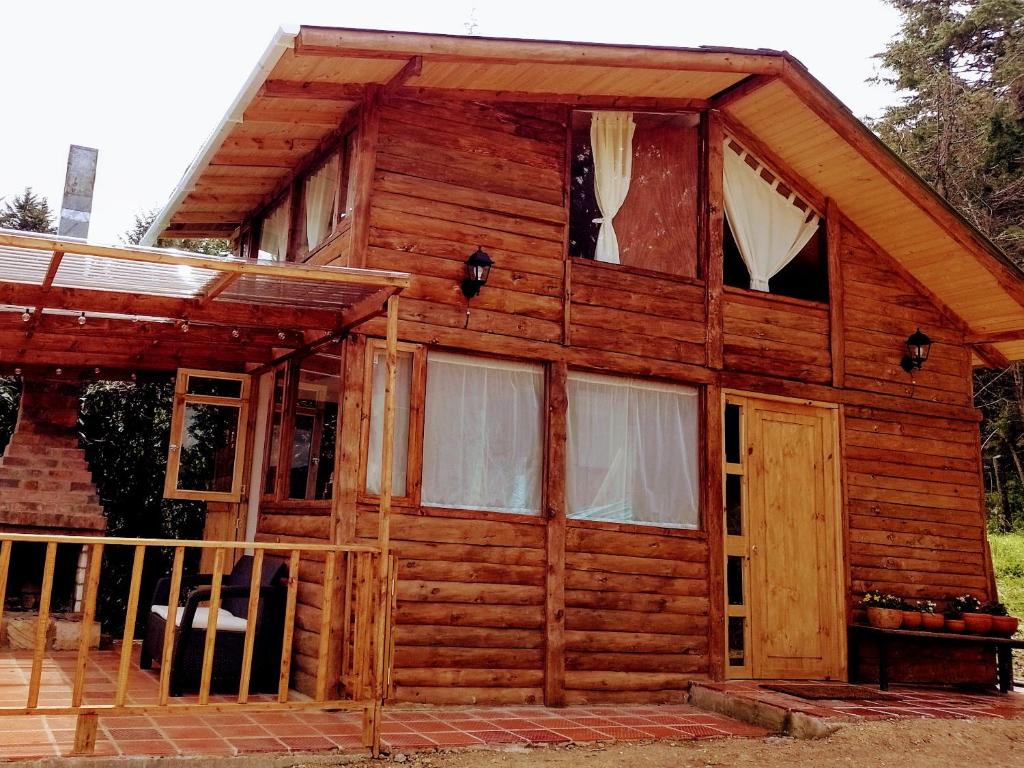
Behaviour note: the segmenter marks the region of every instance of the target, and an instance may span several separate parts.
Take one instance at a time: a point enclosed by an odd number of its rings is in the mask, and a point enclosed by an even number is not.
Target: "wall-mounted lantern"
[[[490,256],[479,246],[476,251],[468,257],[465,263],[466,267],[466,275],[461,284],[461,291],[467,299],[471,299],[477,295],[482,287],[487,283],[490,270],[494,263]]]
[[[920,370],[929,357],[930,351],[932,344],[932,340],[918,328],[917,330],[906,339],[907,353],[903,358],[901,362],[901,366],[907,373],[911,373],[915,370]]]

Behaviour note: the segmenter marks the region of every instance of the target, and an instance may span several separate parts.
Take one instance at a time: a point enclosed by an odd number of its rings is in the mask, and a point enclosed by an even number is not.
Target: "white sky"
[[[52,209],[59,211],[68,147],[72,142],[100,149],[90,240],[113,243],[131,224],[136,211],[162,206],[207,135],[214,129],[278,27],[285,22],[460,34],[472,17],[480,35],[678,46],[715,45],[789,50],[858,115],[875,115],[897,97],[887,88],[864,82],[877,71],[873,57],[897,31],[898,14],[879,0],[630,0],[621,4],[572,0],[379,0],[356,3],[351,0],[204,1],[67,2],[63,0],[4,2],[0,30],[0,70],[3,74],[0,115],[0,197],[12,196],[29,184],[48,198]]]

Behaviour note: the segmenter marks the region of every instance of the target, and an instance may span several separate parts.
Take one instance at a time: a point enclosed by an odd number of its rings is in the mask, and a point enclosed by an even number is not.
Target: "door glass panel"
[[[724,421],[725,458],[727,463],[737,464],[741,462],[740,437],[740,425],[741,407],[737,404],[727,403],[725,408]]]
[[[738,475],[726,475],[725,484],[726,534],[732,536],[743,536],[742,513],[742,477]]]
[[[195,491],[232,492],[240,412],[240,406],[187,403],[184,412],[184,428],[180,450],[180,461],[177,486],[179,490]]]
[[[730,555],[727,559],[727,585],[728,601],[730,605],[744,605],[743,574],[743,559],[739,556],[734,556]]]
[[[226,379],[211,377],[189,375],[186,393],[192,395],[238,398],[242,397],[243,382],[238,379]]]
[[[729,666],[736,666],[741,667],[745,665],[745,617],[729,617],[728,622],[728,646]]]
[[[324,354],[317,354],[303,361],[300,370],[293,425],[292,447],[290,453],[288,497],[292,499],[321,500],[331,498],[332,493],[340,382],[340,359]]]
[[[285,385],[285,368],[281,367],[275,372],[272,400],[271,426],[264,486],[264,494],[272,496],[275,490],[280,445],[282,417]]]

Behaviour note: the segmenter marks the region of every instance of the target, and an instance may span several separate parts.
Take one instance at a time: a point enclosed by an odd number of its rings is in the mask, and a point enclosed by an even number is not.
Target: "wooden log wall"
[[[724,292],[724,362],[726,368],[816,383],[829,383],[832,377],[831,364],[829,310],[826,304],[757,293],[752,291],[726,288]]]
[[[565,258],[567,108],[385,98],[378,109],[364,266],[403,270],[415,276],[401,299],[401,340],[709,386],[718,393],[718,385],[842,404],[849,603],[869,588],[939,599],[965,590],[986,593],[991,568],[985,550],[976,422],[971,420],[970,357],[961,330],[889,257],[853,229],[832,221],[833,283],[845,301],[834,306],[726,288],[723,297],[702,281]],[[721,676],[720,586],[711,587],[719,545],[707,536],[720,528],[706,523],[704,532],[656,531],[569,520],[556,526],[546,519],[474,511],[436,510],[397,500],[391,528],[398,564],[393,698],[399,702],[500,704],[681,700],[688,680]],[[357,467],[342,466],[338,487],[346,490],[332,528],[327,506],[264,506],[259,523],[260,536],[337,539],[339,531],[370,540],[377,534],[376,506],[356,502]],[[488,285],[470,305],[459,291],[465,260],[479,245],[496,261]],[[313,660],[302,648],[318,625],[316,586],[301,592],[296,681],[309,675]],[[926,367],[912,378],[898,367],[906,337],[918,326],[936,341]],[[351,420],[368,418],[368,397],[347,389],[342,435],[359,435]],[[709,329],[705,307],[722,299],[722,328]],[[708,365],[709,338],[722,339],[723,360]],[[833,389],[833,355],[842,350],[843,373]],[[341,445],[343,461],[358,462],[358,448]],[[544,502],[552,523],[559,520],[556,502]],[[379,320],[360,330],[382,335]]]

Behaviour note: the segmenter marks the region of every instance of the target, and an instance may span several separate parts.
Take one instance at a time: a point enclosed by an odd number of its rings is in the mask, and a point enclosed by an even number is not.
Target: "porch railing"
[[[240,710],[251,712],[282,710],[361,711],[364,742],[376,754],[379,749],[381,700],[387,678],[388,640],[381,649],[377,638],[389,636],[379,624],[389,622],[389,610],[379,610],[381,587],[380,549],[368,546],[291,543],[260,543],[43,535],[0,533],[0,597],[6,595],[14,547],[19,544],[45,545],[30,672],[23,706],[0,703],[0,717],[19,715],[77,715],[73,752],[77,754],[93,753],[99,716]],[[55,698],[51,690],[40,696],[52,603],[58,545],[83,547],[87,553],[84,584],[81,590],[81,625],[71,690]],[[213,562],[199,688],[195,696],[170,696],[177,610],[187,598],[182,589],[188,550],[213,550]],[[133,700],[129,688],[135,630],[143,598],[141,588],[149,550],[170,550],[170,588],[155,699]],[[88,672],[104,554],[120,548],[131,565],[122,639],[113,690],[89,691]],[[245,550],[253,557],[238,695],[210,697],[223,577],[231,569],[234,553]],[[276,694],[254,697],[250,690],[262,569],[266,553],[281,554],[288,564],[280,663]],[[312,696],[294,695],[289,686],[295,635],[301,566],[324,564],[314,690]],[[0,599],[0,628],[4,620],[4,603]]]

